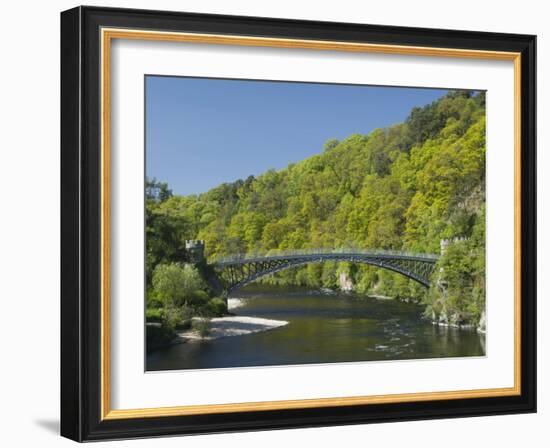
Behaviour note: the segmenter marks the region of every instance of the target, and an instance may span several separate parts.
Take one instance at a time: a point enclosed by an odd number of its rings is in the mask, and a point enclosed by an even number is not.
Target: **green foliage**
[[[160,325],[152,324],[148,324],[146,328],[146,332],[147,348],[148,350],[168,344],[176,337],[176,333],[173,329]]]
[[[483,207],[475,222],[471,238],[464,240],[459,240],[450,244],[438,262],[437,288],[433,289],[425,299],[427,314],[436,319],[455,324],[478,323],[485,308],[485,222],[485,212]]]
[[[151,179],[146,179],[145,196],[147,200],[158,201],[164,201],[172,196],[172,191],[168,187],[167,183],[158,182],[155,178]]]
[[[192,322],[192,329],[199,334],[202,339],[210,334],[209,320],[205,318],[200,318],[198,319],[194,319]]]
[[[451,93],[425,107],[413,109],[405,122],[364,135],[354,134],[341,141],[329,140],[320,153],[278,171],[269,170],[259,176],[224,184],[200,195],[182,196],[172,195],[167,186],[154,180],[148,183],[146,206],[147,232],[147,299],[151,306],[161,304],[187,305],[206,314],[209,301],[196,290],[208,291],[204,284],[190,287],[182,272],[186,269],[181,263],[187,260],[185,239],[202,239],[206,241],[206,255],[210,258],[231,254],[257,252],[266,254],[274,250],[353,246],[363,248],[391,249],[438,253],[441,238],[465,237],[467,249],[450,248],[438,267],[433,281],[440,285],[427,296],[424,288],[398,274],[365,266],[358,266],[348,272],[359,292],[422,301],[437,318],[444,307],[446,315],[458,315],[467,322],[477,322],[484,308],[485,108],[484,93],[473,95],[466,91]],[[324,263],[284,271],[263,280],[270,283],[316,287],[338,287],[338,274],[350,266]]]
[[[189,307],[183,306],[179,307],[167,306],[162,309],[161,314],[161,325],[166,328],[173,330],[184,328],[193,315],[193,309]]]
[[[146,321],[149,322],[155,322],[160,323],[162,320],[162,309],[160,308],[147,308],[146,311]]]
[[[196,268],[189,264],[181,265],[177,263],[171,263],[169,264],[160,264],[155,267],[153,274],[152,285],[157,297],[161,300],[165,307],[178,307],[202,304],[208,299],[208,295],[201,289],[206,287]]]
[[[216,297],[209,301],[206,305],[205,310],[205,315],[214,317],[217,316],[222,316],[228,312],[226,301],[222,298]]]
[[[160,323],[158,327],[151,330],[152,345],[165,343],[175,336],[177,330],[190,328],[193,316],[206,316],[213,317],[222,315],[227,313],[227,306],[223,299],[211,298],[204,280],[197,268],[190,264],[168,263],[160,263],[153,269],[152,284],[148,287],[146,317],[147,322]]]

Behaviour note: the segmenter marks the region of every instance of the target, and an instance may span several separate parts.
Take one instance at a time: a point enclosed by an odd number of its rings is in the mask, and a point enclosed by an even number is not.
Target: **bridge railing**
[[[277,258],[282,257],[333,254],[365,255],[397,257],[418,258],[436,261],[440,257],[434,254],[400,251],[376,249],[369,249],[349,247],[343,247],[341,248],[323,248],[307,249],[285,250],[271,250],[267,252],[254,252],[243,254],[237,254],[211,259],[210,262],[216,264],[224,264],[261,258]]]

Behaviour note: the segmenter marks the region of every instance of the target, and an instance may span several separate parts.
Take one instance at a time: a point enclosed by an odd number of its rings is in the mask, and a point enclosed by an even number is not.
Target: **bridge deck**
[[[219,266],[223,266],[272,260],[295,259],[334,258],[340,258],[344,257],[349,258],[358,257],[362,258],[371,256],[382,259],[407,260],[434,263],[439,259],[439,255],[431,254],[399,251],[379,250],[371,250],[347,248],[341,249],[313,249],[286,251],[273,251],[266,254],[240,254],[223,257],[213,260],[212,264]]]

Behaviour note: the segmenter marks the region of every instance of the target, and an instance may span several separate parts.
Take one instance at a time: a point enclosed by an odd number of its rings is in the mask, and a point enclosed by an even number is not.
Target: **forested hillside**
[[[454,92],[425,107],[413,109],[405,122],[364,135],[355,134],[341,141],[329,140],[318,154],[277,171],[269,170],[261,175],[221,185],[199,195],[185,196],[173,195],[166,184],[150,179],[147,184],[147,284],[149,301],[155,299],[154,272],[173,263],[186,262],[185,239],[204,239],[209,259],[229,254],[290,249],[351,247],[405,250],[440,254],[441,239],[451,240],[434,273],[432,289],[428,290],[398,274],[366,266],[354,266],[344,263],[311,264],[306,267],[284,271],[266,281],[313,287],[338,288],[340,274],[351,280],[357,292],[425,303],[427,316],[444,323],[479,325],[485,306],[485,95]],[[258,158],[262,153],[261,142],[258,142]]]

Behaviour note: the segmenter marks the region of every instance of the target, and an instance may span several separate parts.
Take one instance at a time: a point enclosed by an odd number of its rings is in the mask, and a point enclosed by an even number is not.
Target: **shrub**
[[[194,319],[192,322],[192,329],[198,333],[201,337],[202,338],[206,337],[210,333],[209,324],[209,320],[205,318],[197,318],[199,319]]]
[[[205,308],[206,313],[211,316],[216,316],[214,317],[222,316],[228,312],[227,307],[226,301],[222,298],[217,297],[210,300],[207,304]]]
[[[149,309],[161,308],[163,307],[163,303],[161,299],[157,296],[156,292],[154,291],[150,288],[148,288],[146,292],[146,308]]]
[[[146,321],[149,322],[155,322],[159,323],[162,322],[162,314],[163,310],[159,308],[147,308],[146,311]]]
[[[195,290],[188,294],[188,304],[194,307],[200,307],[206,305],[209,299],[209,296],[205,291],[201,290]]]
[[[192,314],[192,310],[187,307],[183,306],[181,307],[168,307],[162,310],[162,319],[161,324],[165,327],[173,330],[182,325],[186,320],[190,319]]]
[[[174,330],[162,325],[156,324],[148,324],[146,327],[146,336],[147,344],[146,346],[148,350],[161,346],[165,345],[172,341],[176,336],[176,334]]]

